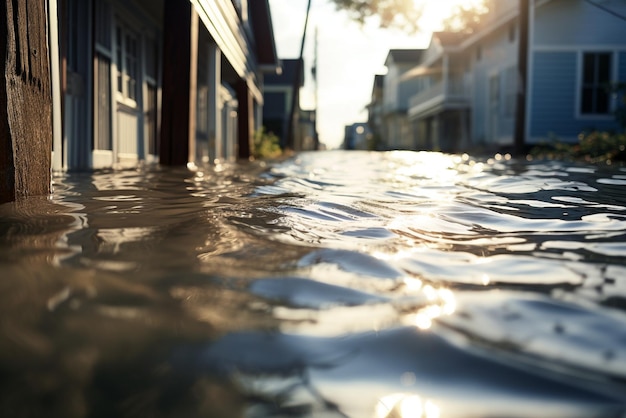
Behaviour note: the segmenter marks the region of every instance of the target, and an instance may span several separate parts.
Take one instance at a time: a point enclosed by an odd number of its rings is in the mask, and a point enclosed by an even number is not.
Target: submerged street
[[[516,161],[500,155],[490,159],[422,152],[330,152],[303,153],[282,162],[234,164],[188,170],[160,168],[68,174],[55,178],[53,195],[0,205],[0,415],[67,417],[275,417],[529,417],[616,417],[626,412],[626,169],[550,161]]]

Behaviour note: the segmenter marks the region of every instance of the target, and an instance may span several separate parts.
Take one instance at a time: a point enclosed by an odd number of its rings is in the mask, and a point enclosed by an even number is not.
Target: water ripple
[[[74,173],[55,178],[53,197],[0,206],[0,364],[0,416],[215,416],[442,417],[535,416],[558,417],[623,416],[626,411],[626,203],[624,170],[556,162],[526,162],[499,156],[487,160],[428,152],[324,152],[303,154],[275,163],[245,163],[183,169],[144,168],[118,172]]]

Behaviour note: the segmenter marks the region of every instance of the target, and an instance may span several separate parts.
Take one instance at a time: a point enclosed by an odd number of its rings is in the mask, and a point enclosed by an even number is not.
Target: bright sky
[[[427,0],[422,26],[426,33],[409,35],[399,30],[380,29],[375,21],[367,22],[363,27],[349,18],[345,12],[339,11],[327,0],[313,0],[305,48],[305,86],[301,93],[301,104],[304,109],[311,109],[315,107],[314,85],[310,70],[314,58],[314,42],[316,27],[318,34],[318,130],[321,140],[330,148],[339,147],[343,141],[344,126],[367,120],[366,106],[370,100],[375,74],[383,74],[387,71],[384,65],[389,49],[404,48],[422,48],[427,46],[430,39],[430,33],[455,4],[467,0]],[[274,31],[279,57],[285,59],[298,57],[306,12],[307,0],[270,0]]]

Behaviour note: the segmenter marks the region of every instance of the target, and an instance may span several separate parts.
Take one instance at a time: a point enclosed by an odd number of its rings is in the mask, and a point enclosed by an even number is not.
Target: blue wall
[[[623,46],[626,33],[626,22],[622,19],[603,10],[585,1],[563,0],[552,0],[536,9],[535,30],[535,40],[537,45],[580,46],[602,45]],[[615,0],[595,3],[602,3],[611,10],[620,15],[626,15],[626,2]]]
[[[601,130],[617,130],[618,126],[612,116],[605,118],[591,118],[577,117],[578,101],[577,89],[579,89],[577,68],[579,54],[574,51],[539,51],[534,53],[533,66],[533,83],[531,90],[532,98],[530,116],[531,125],[529,134],[531,143],[535,139],[546,139],[551,135],[555,135],[562,140],[574,140],[581,131],[594,129]],[[626,82],[626,52],[620,52],[619,56],[618,77]]]

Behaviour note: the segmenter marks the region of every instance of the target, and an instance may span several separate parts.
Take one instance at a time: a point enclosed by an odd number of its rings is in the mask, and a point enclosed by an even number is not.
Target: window
[[[137,82],[138,78],[139,62],[139,52],[137,36],[129,30],[119,25],[116,28],[116,49],[117,73],[117,90],[124,99],[129,99],[132,103],[136,102],[138,94],[138,86]]]
[[[606,115],[610,113],[610,97],[609,86],[611,79],[612,53],[584,53],[583,58],[581,100],[580,106],[581,114],[590,115]]]
[[[111,74],[112,50],[111,35],[111,21],[112,17],[110,4],[104,1],[97,1],[94,3],[95,11],[94,15],[95,21],[95,41],[93,86],[94,90],[94,135],[93,150],[104,150],[108,151],[112,150],[112,125]]]

